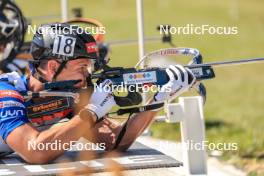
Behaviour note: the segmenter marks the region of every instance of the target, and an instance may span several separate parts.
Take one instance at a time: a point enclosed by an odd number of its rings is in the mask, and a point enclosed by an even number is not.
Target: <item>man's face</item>
[[[89,76],[88,68],[91,68],[92,64],[92,62],[86,58],[87,59],[85,59],[79,58],[81,59],[72,60],[67,62],[66,66],[57,77],[56,81],[71,80],[80,80],[82,81],[74,86],[77,88],[81,88],[86,86],[86,77]]]

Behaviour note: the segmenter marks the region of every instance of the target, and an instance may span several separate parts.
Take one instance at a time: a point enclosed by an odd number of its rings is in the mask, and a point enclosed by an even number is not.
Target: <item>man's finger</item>
[[[175,69],[178,69],[180,72],[181,73],[182,81],[184,84],[185,85],[189,84],[188,83],[188,74],[186,69],[181,65],[175,65]]]
[[[170,65],[169,68],[174,74],[175,75],[175,79],[178,81],[182,82],[183,78],[182,77],[182,73],[179,71],[180,70],[174,67],[176,66]]]
[[[173,80],[175,80],[175,76],[173,72],[168,68],[167,67],[166,72],[169,77],[170,81]]]

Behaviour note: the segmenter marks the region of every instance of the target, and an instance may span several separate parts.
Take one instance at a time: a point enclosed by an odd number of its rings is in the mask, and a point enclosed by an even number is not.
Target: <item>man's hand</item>
[[[195,77],[191,71],[187,68],[182,67],[184,66],[178,65],[174,65],[176,66],[170,65],[169,68],[166,69],[167,74],[170,79],[169,82],[162,86],[160,91],[154,96],[154,100],[158,102],[162,102],[163,101],[168,100],[169,102],[176,98],[176,97],[189,90],[192,85],[193,85],[195,81]]]
[[[112,94],[111,88],[110,88],[112,83],[111,80],[107,79],[98,86],[94,91],[91,97],[90,102],[85,108],[86,109],[95,113],[98,121],[100,119],[107,114],[116,103]]]

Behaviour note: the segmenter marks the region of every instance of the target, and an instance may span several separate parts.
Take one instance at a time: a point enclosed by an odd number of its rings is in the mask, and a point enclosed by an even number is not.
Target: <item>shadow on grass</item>
[[[229,124],[223,121],[219,120],[206,120],[205,124],[206,126],[206,130],[208,130],[214,128],[229,127],[232,125],[230,124]]]
[[[257,153],[259,152],[255,153],[251,152],[252,153],[246,153],[241,155],[242,158],[247,159],[254,159],[254,158],[258,160],[263,160],[264,162],[264,153]]]

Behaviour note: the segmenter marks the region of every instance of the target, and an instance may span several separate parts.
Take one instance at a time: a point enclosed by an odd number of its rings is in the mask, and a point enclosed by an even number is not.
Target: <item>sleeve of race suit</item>
[[[18,127],[24,124],[29,122],[28,118],[26,116],[26,108],[24,104],[24,100],[23,98],[16,89],[16,88],[9,84],[4,82],[0,82],[0,135],[5,142],[7,140],[6,139],[11,132]]]

